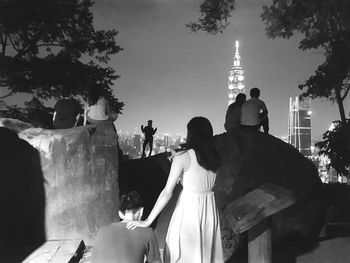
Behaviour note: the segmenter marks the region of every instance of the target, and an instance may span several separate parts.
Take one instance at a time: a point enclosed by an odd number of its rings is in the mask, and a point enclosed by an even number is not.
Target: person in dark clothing
[[[148,124],[145,128],[142,124],[141,127],[141,129],[145,136],[144,142],[143,143],[143,147],[142,158],[146,157],[145,156],[145,150],[148,143],[149,146],[149,150],[150,148],[149,155],[150,157],[153,149],[153,135],[156,133],[157,129],[152,127],[152,120],[150,120],[149,119]]]
[[[246,95],[243,93],[239,93],[236,97],[236,99],[234,103],[230,104],[227,110],[225,118],[225,122],[224,126],[226,131],[230,133],[234,132],[240,129],[241,118],[242,112],[242,105],[245,103],[246,99]]]
[[[91,263],[113,263],[117,262],[130,263],[143,263],[146,256],[148,263],[161,263],[159,247],[156,236],[152,228],[140,228],[133,230],[126,229],[126,223],[133,220],[140,220],[143,213],[143,202],[140,195],[135,190],[121,197],[120,208],[119,215],[122,221],[110,224],[101,228],[97,235],[91,257]]]
[[[79,102],[72,98],[66,98],[58,100],[54,107],[53,122],[54,127],[57,129],[64,129],[71,128],[76,126],[79,120],[82,109],[79,103]]]

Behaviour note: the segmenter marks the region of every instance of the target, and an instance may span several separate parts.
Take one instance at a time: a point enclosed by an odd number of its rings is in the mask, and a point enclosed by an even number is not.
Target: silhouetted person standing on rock
[[[149,145],[149,149],[150,149],[148,157],[149,155],[150,157],[153,149],[153,135],[156,133],[157,129],[152,127],[152,120],[150,120],[149,119],[148,124],[145,128],[142,124],[141,127],[141,129],[145,136],[144,142],[143,143],[143,147],[142,158],[146,157],[145,156],[145,151],[147,144]]]
[[[247,128],[255,130],[259,130],[262,125],[265,133],[268,133],[269,129],[268,111],[264,101],[263,101],[259,99],[260,95],[260,91],[257,87],[250,89],[250,93],[251,99],[247,100],[243,105],[242,108],[241,125],[243,128]]]

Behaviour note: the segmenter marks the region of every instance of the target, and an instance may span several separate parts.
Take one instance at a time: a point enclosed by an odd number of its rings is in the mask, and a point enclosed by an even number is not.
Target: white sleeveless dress
[[[164,251],[164,263],[182,262],[183,263],[224,263],[223,257],[220,228],[218,212],[215,201],[214,192],[212,191],[216,178],[216,174],[201,167],[198,163],[194,150],[190,149],[188,152],[190,156],[191,162],[189,169],[182,176],[181,181],[183,188],[172,216],[168,229]]]

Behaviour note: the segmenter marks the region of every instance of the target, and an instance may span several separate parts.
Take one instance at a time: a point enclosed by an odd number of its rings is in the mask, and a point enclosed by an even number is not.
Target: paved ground
[[[325,240],[312,244],[292,244],[285,246],[281,248],[273,247],[272,252],[272,262],[275,263],[350,263],[350,237],[339,237],[334,239]],[[241,253],[236,253],[232,259],[228,263],[248,263],[247,250],[243,250],[239,252]]]

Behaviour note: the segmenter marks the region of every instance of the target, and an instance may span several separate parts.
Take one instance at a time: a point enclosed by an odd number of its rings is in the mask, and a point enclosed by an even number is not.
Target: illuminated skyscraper
[[[135,146],[136,150],[138,153],[141,152],[141,135],[139,134],[135,134],[133,138],[133,145]]]
[[[301,102],[298,97],[294,98],[296,99],[290,98],[289,112],[288,133],[288,142],[300,151],[304,156],[309,157],[311,156],[311,113],[312,115],[311,108],[311,102],[309,98],[306,98]]]
[[[238,51],[239,47],[239,42],[237,41],[236,40],[235,45],[236,50],[235,51],[233,68],[229,71],[228,82],[228,99],[229,97],[228,103],[229,105],[235,101],[236,97],[239,93],[244,93],[245,91],[245,87],[243,83],[244,77],[243,69],[242,68],[240,64],[240,60],[241,58]]]

